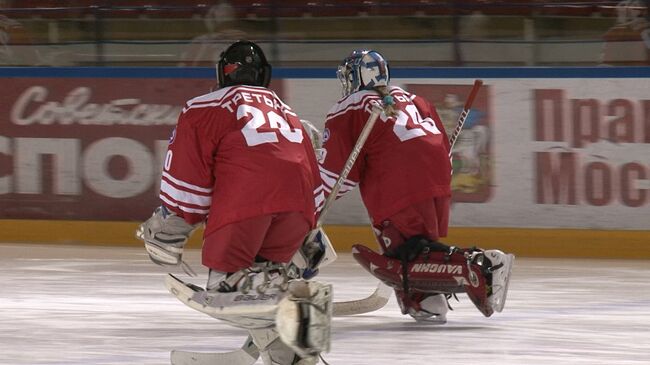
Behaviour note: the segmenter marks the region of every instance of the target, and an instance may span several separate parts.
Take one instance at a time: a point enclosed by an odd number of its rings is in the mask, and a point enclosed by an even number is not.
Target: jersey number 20
[[[303,134],[301,128],[292,128],[285,119],[274,111],[270,111],[265,114],[263,111],[253,106],[242,104],[237,108],[237,120],[247,117],[252,117],[245,125],[241,131],[246,141],[249,146],[254,146],[266,143],[276,143],[279,141],[276,129],[286,139],[290,142],[297,143],[302,143],[303,139]],[[257,130],[268,122],[272,131],[262,132]]]

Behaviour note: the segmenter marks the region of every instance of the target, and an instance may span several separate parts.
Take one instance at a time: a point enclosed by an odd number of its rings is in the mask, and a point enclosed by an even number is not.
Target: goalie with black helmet
[[[320,169],[326,193],[332,190],[370,114],[373,104],[384,104],[384,111],[368,136],[337,197],[349,192],[358,185],[383,255],[378,254],[361,244],[353,246],[353,256],[364,268],[395,290],[401,310],[418,321],[441,324],[446,322],[448,307],[446,296],[458,292],[467,292],[480,310],[486,315],[502,310],[513,257],[497,250],[462,250],[437,242],[447,235],[451,194],[450,142],[434,106],[424,99],[397,86],[390,86],[390,71],[386,58],[374,50],[354,50],[338,67],[338,77],[342,84],[343,96],[328,112],[325,126],[323,150]],[[453,270],[446,272],[448,259],[454,261]],[[430,265],[441,265],[439,271]]]
[[[153,262],[163,265],[179,265],[182,261],[183,248],[189,236],[197,225],[205,223],[202,251],[202,263],[210,270],[205,290],[172,277],[167,280],[169,289],[191,307],[239,327],[250,329],[253,340],[266,364],[294,364],[325,348],[329,337],[320,336],[308,351],[291,342],[286,344],[279,340],[275,327],[277,306],[284,297],[295,298],[288,290],[291,277],[286,265],[301,245],[305,236],[315,226],[314,215],[321,185],[315,153],[308,135],[296,113],[268,87],[271,79],[271,68],[261,48],[253,42],[239,41],[229,46],[222,54],[217,66],[218,90],[190,99],[183,109],[169,143],[161,179],[160,194],[162,205],[155,210],[153,216],[139,227],[137,235],[143,242]],[[308,288],[321,296],[321,306],[325,306],[332,293],[326,285],[307,283]],[[329,324],[329,318],[326,314],[320,321]]]

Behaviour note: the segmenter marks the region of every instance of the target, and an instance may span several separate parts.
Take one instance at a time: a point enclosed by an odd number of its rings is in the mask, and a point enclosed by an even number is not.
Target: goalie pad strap
[[[297,338],[297,345],[303,348],[307,348],[310,347],[308,340],[308,329],[310,325],[309,304],[304,302],[298,302],[297,306],[299,310],[299,316],[301,325],[299,327]]]
[[[406,240],[405,242],[394,249],[387,252],[384,256],[397,259],[401,261],[402,273],[402,286],[407,307],[412,304],[407,302],[410,300],[409,268],[408,263],[414,261],[422,254],[427,254],[431,252],[443,252],[449,255],[454,253],[455,249],[439,242],[430,240],[426,237],[421,235],[416,235]],[[444,256],[444,260],[448,262],[448,256]]]

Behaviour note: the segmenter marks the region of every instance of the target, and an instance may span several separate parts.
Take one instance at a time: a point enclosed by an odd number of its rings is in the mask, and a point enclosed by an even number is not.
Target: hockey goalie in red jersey
[[[343,86],[343,98],[332,107],[327,116],[323,138],[324,143],[320,161],[320,171],[326,193],[331,191],[366,122],[369,118],[373,104],[384,104],[384,110],[374,126],[338,194],[342,195],[359,185],[361,196],[366,207],[383,253],[379,254],[361,245],[354,245],[352,256],[373,275],[394,288],[402,312],[418,320],[433,323],[446,323],[447,298],[458,292],[466,292],[482,313],[488,316],[503,309],[513,257],[496,250],[461,249],[440,243],[439,238],[447,236],[451,193],[450,144],[443,125],[434,107],[425,100],[398,87],[389,85],[390,76],[387,60],[376,51],[358,50],[351,53],[338,68],[338,76]]]
[[[289,296],[290,276],[286,265],[302,244],[307,233],[314,227],[316,207],[323,200],[323,196],[316,158],[309,135],[302,126],[299,117],[268,87],[272,71],[260,47],[251,42],[238,41],[224,51],[217,66],[218,90],[189,100],[183,109],[170,141],[164,164],[160,189],[161,206],[155,210],[153,216],[141,225],[136,235],[143,240],[152,261],[162,265],[181,265],[184,245],[195,226],[205,223],[202,253],[202,263],[210,269],[205,291],[168,279],[168,288],[180,299],[193,308],[234,325],[251,330],[252,339],[266,364],[296,365],[304,357],[309,358],[325,346],[314,346],[315,351],[303,343],[298,352],[286,345],[294,345],[296,338],[282,342],[274,328],[274,313],[280,299]],[[312,296],[308,302],[321,295],[323,306],[331,299],[331,289],[313,282],[303,282],[302,292]],[[329,343],[329,337],[314,339],[315,331],[311,331],[312,342]],[[312,317],[312,324],[319,321]]]

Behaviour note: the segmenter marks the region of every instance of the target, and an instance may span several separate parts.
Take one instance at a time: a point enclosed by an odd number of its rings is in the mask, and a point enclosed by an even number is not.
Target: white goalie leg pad
[[[195,285],[186,283],[170,274],[166,277],[165,285],[174,296],[189,307],[217,319],[222,320],[236,327],[248,329],[253,328],[266,328],[273,325],[278,303],[284,293],[280,292],[262,294],[224,293],[210,293]]]
[[[301,357],[290,347],[281,340],[277,330],[273,328],[265,329],[248,330],[255,346],[259,349],[259,353],[264,365],[313,365],[317,363],[319,359],[312,357]]]
[[[276,318],[276,327],[282,341],[302,357],[306,359],[317,358],[320,353],[330,351],[330,340],[332,309],[332,285],[315,281],[297,280],[290,282],[289,294],[282,299],[278,307]]]
[[[169,265],[174,266],[180,264],[183,252],[183,247],[176,247],[169,245],[162,246],[152,242],[144,241],[145,248],[151,259],[155,263],[162,265]]]
[[[237,272],[226,278],[218,285],[214,284],[218,288],[228,289],[226,293],[215,290],[206,290],[195,285],[186,283],[172,275],[168,276],[165,283],[170,292],[187,305],[194,309],[226,322],[234,326],[247,329],[266,328],[274,325],[277,306],[281,299],[287,294],[289,278],[284,264],[258,263],[249,268]]]
[[[264,329],[249,330],[249,333],[258,349],[264,365],[294,365],[300,359],[294,351],[280,340],[278,333],[274,328],[270,328]]]
[[[206,353],[174,350],[171,353],[171,365],[252,365],[257,361],[260,356],[259,350],[252,340],[252,336],[249,336],[241,348],[233,351],[227,352]]]

